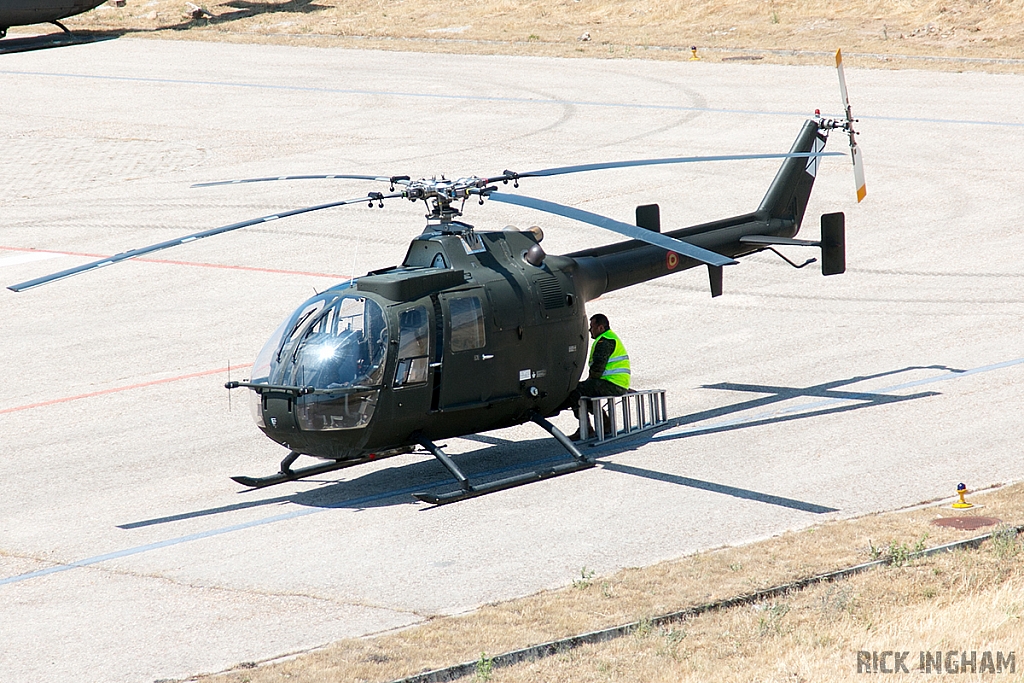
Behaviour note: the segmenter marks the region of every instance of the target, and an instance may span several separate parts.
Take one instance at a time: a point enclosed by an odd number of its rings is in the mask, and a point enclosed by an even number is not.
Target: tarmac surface
[[[451,490],[455,483],[429,455],[415,454],[254,492],[242,491],[228,476],[271,474],[286,451],[259,434],[243,394],[221,388],[229,377],[240,380],[272,330],[303,300],[341,279],[402,261],[407,242],[423,228],[422,208],[394,199],[383,210],[356,205],[248,228],[17,294],[0,292],[0,348],[7,368],[0,389],[0,679],[7,681],[154,681],[216,671],[568,584],[585,567],[601,575],[727,544],[738,544],[835,518],[889,510],[951,495],[959,481],[974,489],[1022,479],[1024,372],[1021,196],[1024,189],[1024,77],[864,69],[847,59],[847,79],[866,164],[868,197],[858,206],[848,158],[824,159],[800,237],[816,239],[818,214],[842,210],[847,215],[848,273],[824,279],[813,266],[795,271],[769,252],[726,269],[724,297],[710,299],[705,271],[693,270],[608,295],[588,307],[607,314],[630,351],[637,387],[668,389],[670,428],[596,451],[598,468],[434,509],[409,496],[415,489]],[[192,182],[301,173],[484,175],[586,162],[680,155],[786,152],[808,113],[841,111],[834,68],[457,56],[121,39],[0,57],[2,169],[0,176],[0,282],[6,286],[100,257],[228,223],[381,189],[354,181],[299,181],[190,190]],[[522,182],[521,192],[631,221],[636,204],[659,201],[666,230],[748,211],[760,202],[778,163],[758,161],[595,172]],[[566,456],[539,428],[531,425],[446,444],[471,477]],[[548,254],[616,240],[592,227],[511,206],[468,203],[467,220],[481,229],[542,224]],[[846,151],[845,137],[834,138],[830,150]],[[556,423],[572,432],[568,413]]]

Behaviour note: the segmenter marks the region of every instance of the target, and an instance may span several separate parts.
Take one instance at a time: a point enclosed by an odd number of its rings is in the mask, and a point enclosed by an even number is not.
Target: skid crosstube
[[[415,493],[413,497],[432,505],[441,505],[464,500],[550,478],[594,467],[596,463],[587,459],[563,433],[537,413],[531,415],[530,419],[550,433],[573,457],[574,461],[541,470],[526,473],[479,485],[472,485],[458,467],[440,448],[424,437],[419,438],[419,443],[430,452],[448,469],[460,484],[461,490],[443,494]]]

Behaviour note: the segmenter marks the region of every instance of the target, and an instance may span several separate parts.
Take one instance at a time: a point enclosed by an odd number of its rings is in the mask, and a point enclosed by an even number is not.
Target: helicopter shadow
[[[919,381],[905,382],[878,390],[845,390],[851,385],[900,375],[917,371],[934,370],[959,374],[967,371],[942,365],[914,366],[823,383],[806,387],[791,387],[734,383],[721,383],[704,385],[700,388],[762,394],[760,397],[676,418],[657,430],[656,439],[679,439],[785,422],[891,404],[939,395],[937,391],[925,391],[908,394],[897,394],[892,392],[918,385]],[[811,399],[809,403],[786,407],[779,404],[798,399]],[[747,416],[738,415],[748,411],[761,411]],[[699,423],[718,420],[709,424]]]
[[[597,455],[622,453],[637,450],[645,443],[677,440],[847,412],[939,395],[937,391],[924,391],[908,394],[897,394],[892,392],[918,385],[922,381],[911,381],[878,390],[843,390],[851,385],[917,371],[934,370],[958,374],[967,371],[942,365],[914,366],[827,382],[806,387],[792,387],[721,382],[702,386],[700,388],[762,394],[759,398],[740,401],[670,419],[653,430],[647,430],[634,437],[626,437],[604,444],[596,445],[591,451]],[[780,404],[799,399],[809,399],[809,402],[787,407]]]
[[[19,38],[7,38],[0,41],[0,55],[71,46],[100,42],[116,39],[119,35],[103,32],[85,32],[68,34],[62,32]]]
[[[421,505],[411,494],[423,491],[445,491],[458,489],[457,481],[433,458],[404,463],[399,459],[410,457],[399,455],[392,466],[341,481],[312,477],[301,480],[307,484],[324,484],[318,487],[285,495],[250,500],[117,525],[120,529],[133,529],[225,514],[253,508],[273,508],[291,504],[308,507],[347,509],[364,509],[405,505]],[[488,447],[474,451],[449,455],[472,481],[480,483],[530,469],[543,467],[569,460],[569,455],[548,436],[533,439],[514,441],[485,436]],[[258,495],[259,488],[240,491],[243,496]]]
[[[232,10],[214,14],[204,9],[198,10],[199,14],[186,18],[179,22],[160,25],[148,28],[133,28],[76,30],[69,34],[63,32],[23,38],[11,38],[0,40],[0,54],[73,46],[117,39],[124,36],[149,34],[164,31],[184,31],[200,27],[225,24],[258,16],[277,14],[308,14],[332,8],[328,5],[316,4],[316,0],[288,0],[284,2],[253,2],[249,0],[231,0],[220,5]]]
[[[701,388],[754,393],[762,396],[674,418],[659,428],[584,449],[585,455],[597,461],[602,469],[816,514],[834,512],[838,509],[763,492],[607,461],[611,456],[634,451],[649,443],[752,428],[897,403],[938,395],[934,390],[904,394],[892,393],[921,383],[913,380],[877,391],[859,391],[846,389],[852,385],[929,369],[958,374],[966,371],[941,365],[913,366],[801,387],[723,383],[705,385]],[[418,504],[411,494],[421,491],[457,489],[457,482],[432,458],[382,469],[343,481],[309,478],[306,483],[325,482],[323,486],[286,495],[252,500],[119,525],[124,530],[234,512],[246,509],[294,504],[307,507],[361,509]],[[486,445],[482,450],[450,455],[473,482],[482,482],[567,461],[570,456],[549,437],[514,441],[487,434],[473,434],[460,438]],[[786,408],[781,403],[801,399],[812,401]]]

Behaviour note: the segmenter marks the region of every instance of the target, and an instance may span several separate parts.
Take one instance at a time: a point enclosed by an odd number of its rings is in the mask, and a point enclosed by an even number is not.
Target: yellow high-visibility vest
[[[609,329],[595,339],[592,343],[590,353],[592,359],[597,342],[606,337],[615,341],[615,348],[610,357],[601,378],[625,389],[629,389],[630,381],[630,361],[624,345],[616,334]]]

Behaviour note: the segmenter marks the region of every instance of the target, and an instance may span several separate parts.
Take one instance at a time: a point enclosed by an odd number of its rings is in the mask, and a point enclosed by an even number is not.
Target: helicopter
[[[8,29],[12,26],[21,26],[44,23],[52,23],[61,29],[66,35],[71,35],[71,31],[62,24],[59,20],[90,11],[107,0],[5,0],[0,7],[0,38],[5,38]]]
[[[587,364],[588,317],[585,304],[609,292],[699,266],[707,266],[712,297],[723,294],[723,269],[745,255],[770,250],[798,269],[817,259],[795,264],[775,249],[781,246],[819,247],[824,276],[845,272],[845,217],[841,212],[821,215],[821,240],[796,240],[822,157],[842,154],[824,151],[830,131],[840,130],[848,135],[859,201],[866,195],[862,164],[839,51],[835,56],[846,116],[826,119],[817,112],[803,123],[789,153],[660,158],[588,164],[460,178],[340,174],[283,176],[199,183],[193,187],[292,180],[356,180],[385,184],[387,191],[282,212],[215,228],[123,253],[8,287],[17,292],[177,245],[295,215],[360,203],[383,208],[385,201],[402,199],[426,205],[426,228],[412,240],[402,262],[335,285],[304,302],[274,332],[257,356],[248,379],[226,383],[226,389],[249,389],[253,420],[266,436],[290,450],[276,473],[265,477],[231,477],[245,487],[260,488],[425,449],[451,473],[460,488],[444,494],[416,493],[415,498],[433,505],[450,503],[595,466],[551,421],[576,386]],[[620,168],[709,161],[781,158],[782,164],[759,206],[749,213],[662,233],[658,204],[637,206],[636,225],[541,199],[498,189],[528,179]],[[567,463],[486,483],[472,483],[436,441],[519,425],[533,421],[551,435],[572,457]],[[504,203],[560,216],[606,229],[630,239],[561,255],[546,254],[540,227],[482,231],[463,220],[468,201]],[[320,464],[292,468],[302,455],[322,459]]]

